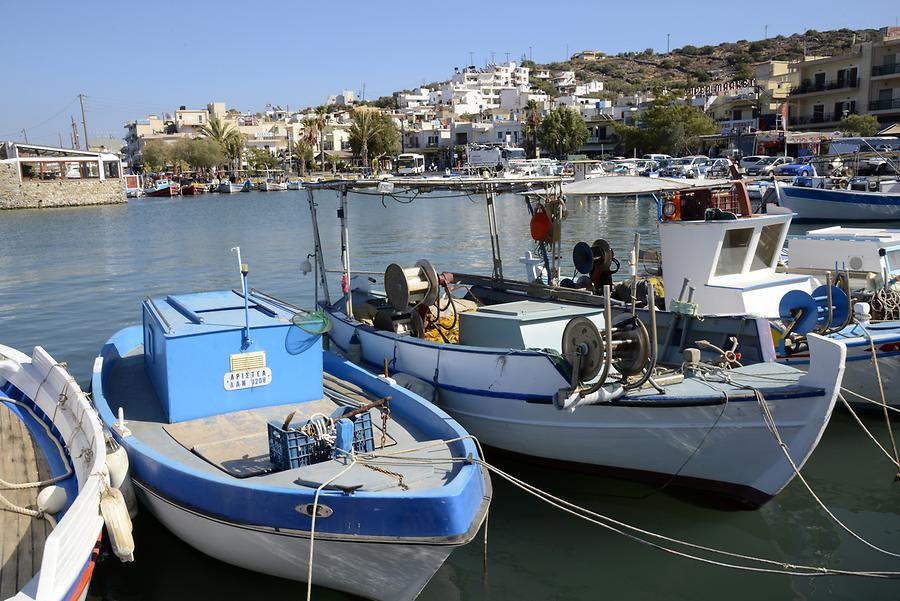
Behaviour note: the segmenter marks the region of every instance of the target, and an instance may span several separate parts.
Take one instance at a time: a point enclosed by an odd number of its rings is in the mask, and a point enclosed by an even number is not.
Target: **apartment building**
[[[900,120],[900,27],[886,27],[881,29],[877,40],[859,43],[847,54],[804,61],[794,65],[797,85],[790,90],[789,125],[810,129],[835,129],[841,119],[851,114],[873,114],[884,127]]]

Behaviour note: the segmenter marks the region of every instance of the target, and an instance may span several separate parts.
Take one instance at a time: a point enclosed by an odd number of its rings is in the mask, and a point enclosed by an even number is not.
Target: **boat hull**
[[[900,219],[900,194],[892,194],[845,190],[828,190],[817,188],[788,185],[776,181],[779,205],[789,209],[797,214],[795,221],[803,220],[814,221],[894,221]]]
[[[546,461],[562,462],[595,470],[683,484],[735,498],[756,507],[782,490],[795,475],[764,421],[761,408],[755,397],[691,406],[690,399],[671,399],[670,406],[660,403],[638,406],[622,404],[583,406],[573,412],[557,410],[550,398],[568,383],[544,355],[440,344],[404,337],[348,322],[344,313],[333,313],[331,339],[340,349],[346,349],[354,329],[360,341],[363,359],[376,370],[387,357],[392,368],[436,386],[434,400],[486,446]],[[772,396],[767,402],[795,463],[801,467],[818,443],[831,414],[843,368],[844,346],[819,338],[812,342],[820,359],[814,380],[821,389],[807,394]]]
[[[341,541],[323,534],[314,538],[313,583],[370,599],[403,601],[415,599],[457,545],[408,544],[401,542],[381,542],[358,540],[350,535]],[[233,523],[191,510],[163,497],[142,484],[137,482],[140,499],[153,515],[176,536],[199,551],[223,562],[276,577],[307,582],[310,541],[308,533]]]

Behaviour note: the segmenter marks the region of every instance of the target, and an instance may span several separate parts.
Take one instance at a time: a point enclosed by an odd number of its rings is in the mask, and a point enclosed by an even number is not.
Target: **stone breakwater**
[[[110,204],[119,204],[127,202],[122,180],[117,178],[104,180],[96,179],[73,179],[38,181],[19,181],[16,164],[0,162],[0,209],[50,208]]]

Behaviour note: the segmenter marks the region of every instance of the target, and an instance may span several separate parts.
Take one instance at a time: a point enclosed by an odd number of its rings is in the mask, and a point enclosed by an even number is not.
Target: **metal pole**
[[[319,227],[313,189],[308,187],[307,189],[309,205],[312,223],[314,240],[315,252],[318,269],[318,276],[324,293],[326,305],[330,305],[330,297],[328,288],[326,268],[324,261],[324,257],[321,245]]]
[[[502,266],[502,259],[501,257],[494,202],[495,197],[493,184],[488,184],[485,193],[492,250],[493,268],[493,279],[503,279]]]
[[[350,267],[349,244],[348,212],[347,201],[347,186],[341,186],[340,191],[341,200],[338,215],[341,222],[341,249],[343,268],[343,277],[346,281],[342,283],[342,287],[345,287],[345,312],[348,317],[352,318],[353,314],[352,303],[352,295],[350,289]]]
[[[85,150],[89,150],[89,143],[86,122],[85,112],[83,100],[84,100],[84,94],[78,94],[81,109],[82,121],[83,128],[84,134],[84,138]]]
[[[23,127],[22,132],[23,136],[26,144],[28,144],[27,132]]]

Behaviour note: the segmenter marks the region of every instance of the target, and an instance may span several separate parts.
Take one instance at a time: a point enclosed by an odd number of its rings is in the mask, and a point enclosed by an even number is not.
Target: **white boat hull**
[[[313,584],[342,591],[370,599],[400,601],[414,600],[457,545],[416,544],[387,542],[359,541],[349,536],[340,541],[325,535],[314,540]],[[310,540],[307,533],[239,525],[195,512],[171,502],[136,482],[141,501],[161,523],[182,540],[203,553],[226,563],[273,576],[307,582]]]
[[[393,370],[407,373],[437,386],[434,400],[480,441],[491,447],[543,460],[575,464],[610,473],[666,482],[677,479],[680,483],[737,497],[753,505],[760,505],[780,491],[796,475],[764,422],[760,405],[754,400],[704,406],[648,407],[601,405],[580,407],[573,412],[557,410],[551,403],[531,401],[527,396],[546,397],[568,384],[547,359],[512,352],[476,353],[453,345],[427,345],[417,339],[401,338],[367,328],[356,328],[364,360],[374,368],[387,359]],[[796,464],[801,467],[816,446],[831,415],[843,371],[845,346],[817,337],[811,340],[817,356],[817,368],[799,383],[824,388],[824,395],[767,401]],[[346,349],[355,326],[335,316],[331,338],[342,349]]]

